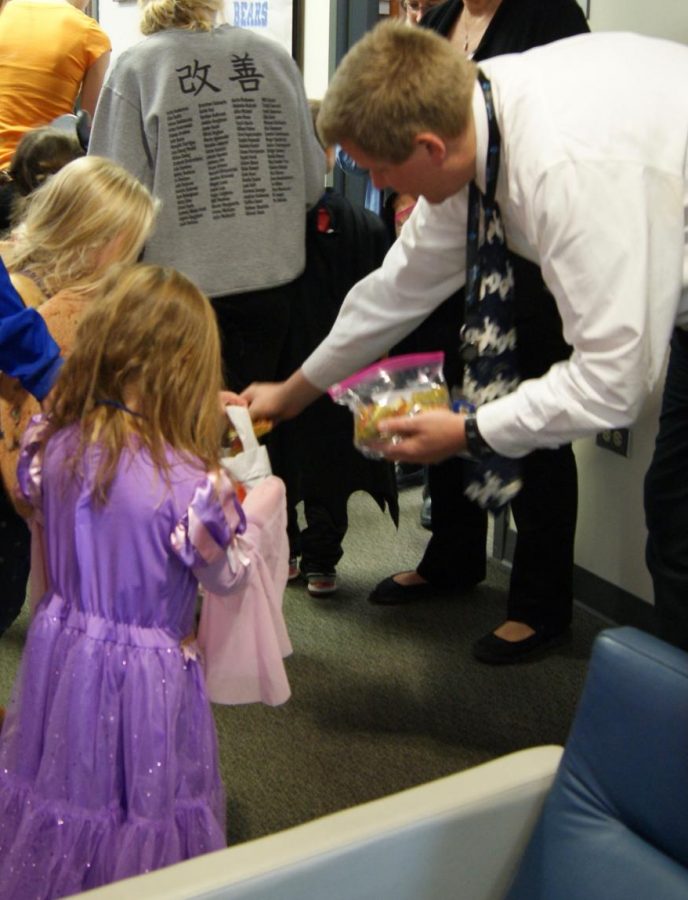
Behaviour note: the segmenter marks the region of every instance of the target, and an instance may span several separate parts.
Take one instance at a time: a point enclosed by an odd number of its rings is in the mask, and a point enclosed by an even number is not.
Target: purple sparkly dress
[[[40,603],[31,624],[14,693],[0,739],[0,896],[17,900],[60,897],[225,847],[225,798],[218,770],[216,734],[200,666],[191,647],[181,644],[193,630],[198,580],[220,596],[230,593],[244,576],[242,565],[233,565],[232,536],[245,530],[245,518],[225,476],[212,477],[170,452],[170,486],[166,485],[145,452],[123,455],[106,506],[97,506],[89,497],[95,454],[84,461],[84,480],[62,477],[65,464],[74,454],[78,435],[73,428],[58,433],[49,441],[42,460],[34,449],[40,423],[29,426],[19,469],[21,488],[43,521],[47,573],[51,587]]]

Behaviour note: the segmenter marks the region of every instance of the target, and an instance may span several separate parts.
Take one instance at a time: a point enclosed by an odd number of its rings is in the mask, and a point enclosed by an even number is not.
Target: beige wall
[[[662,385],[660,384],[646,403],[641,415],[631,430],[631,450],[629,458],[623,458],[596,446],[593,438],[576,442],[575,450],[579,471],[579,513],[576,547],[576,563],[592,573],[648,602],[652,602],[652,585],[644,563],[645,531],[642,497],[644,475],[650,461],[656,432]],[[593,30],[629,30],[688,43],[688,0],[658,0],[650,4],[645,0],[591,0],[591,26]]]
[[[661,384],[648,399],[638,420],[631,429],[630,456],[625,458],[597,446],[593,437],[574,443],[579,475],[579,509],[575,559],[577,565],[618,587],[648,602],[652,602],[652,586],[644,561],[646,532],[643,509],[643,479],[651,458],[657,427],[661,390]]]
[[[590,22],[592,30],[622,30],[633,31],[682,42],[688,43],[688,3],[684,0],[655,0],[651,3],[646,0],[590,0],[591,13]]]
[[[124,49],[142,39],[138,26],[139,20],[139,10],[136,2],[115,2],[115,0],[99,0],[99,19],[101,25],[110,38],[113,47],[112,58],[115,59]]]
[[[303,67],[305,87],[307,96],[312,99],[322,99],[327,87],[329,70],[330,5],[329,0],[305,0],[304,7],[304,50]]]

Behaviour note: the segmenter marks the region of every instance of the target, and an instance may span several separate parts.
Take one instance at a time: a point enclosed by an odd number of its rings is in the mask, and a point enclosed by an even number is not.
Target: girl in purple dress
[[[245,555],[235,546],[247,523],[231,484],[219,470],[221,363],[216,322],[208,301],[188,280],[173,270],[139,264],[112,277],[102,300],[95,300],[80,326],[75,348],[58,381],[49,419],[34,419],[27,432],[19,467],[20,487],[42,523],[48,586],[31,624],[19,674],[0,740],[0,884],[5,898],[53,898],[67,895],[225,847],[225,800],[218,770],[216,733],[193,640],[195,605],[199,581],[215,594],[228,595],[244,581]]]

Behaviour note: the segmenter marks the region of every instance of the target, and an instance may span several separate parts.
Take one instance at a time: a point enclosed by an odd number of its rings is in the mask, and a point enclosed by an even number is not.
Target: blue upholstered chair
[[[596,641],[586,683],[560,766],[508,896],[508,900],[672,900],[688,899],[688,654],[633,628],[621,628],[603,632]]]
[[[586,682],[563,758],[559,747],[533,747],[444,778],[274,834],[88,893],[88,900],[324,900],[585,900],[688,900],[688,655],[632,628],[604,631],[596,641]]]

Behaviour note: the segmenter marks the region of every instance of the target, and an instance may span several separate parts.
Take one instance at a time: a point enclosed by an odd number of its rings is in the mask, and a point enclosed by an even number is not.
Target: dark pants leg
[[[568,445],[556,450],[535,451],[523,460],[523,489],[512,505],[518,530],[506,617],[535,626],[545,626],[557,630],[566,626],[571,620],[574,541],[577,510],[577,475],[572,448]],[[487,514],[464,497],[466,462],[456,458],[429,468],[429,490],[432,506],[432,536],[417,572],[436,586],[455,587],[480,581],[485,577]],[[555,362],[568,358],[570,351],[563,338],[561,322],[554,299],[545,287],[538,269],[527,261],[513,256],[516,283],[515,320],[518,337],[518,361],[522,379],[541,377]],[[403,348],[405,352],[443,348],[447,359],[447,377],[451,385],[459,384],[461,366],[458,354],[458,324],[463,320],[462,301],[455,298],[437,310],[418,330],[418,344]]]
[[[293,292],[292,285],[278,288],[219,297],[211,300],[217,318],[222,344],[222,353],[226,384],[232,390],[240,392],[254,381],[274,381],[278,379],[280,361],[288,332]]]
[[[507,610],[507,619],[524,622],[534,628],[544,627],[558,632],[570,624],[572,614],[574,545],[577,511],[577,473],[574,455],[570,444],[555,450],[537,450],[522,460],[523,488],[511,504],[517,531]]]
[[[486,572],[487,513],[464,496],[464,473],[465,467],[470,464],[459,458],[452,458],[438,465],[430,466],[428,470],[428,484],[431,501],[432,535],[417,570],[419,575],[437,587],[461,589],[469,587],[484,580]]]
[[[532,627],[560,631],[570,624],[572,613],[572,589],[575,533],[577,514],[577,472],[575,458],[570,444],[553,450],[537,450],[522,459],[523,488],[511,504],[517,531],[507,610],[507,619],[524,622]],[[515,308],[519,372],[523,380],[542,377],[554,363],[569,357],[570,349],[563,339],[561,321],[554,299],[544,286],[539,271],[524,260],[514,258],[517,293]]]
[[[347,497],[326,500],[304,497],[304,510],[307,526],[301,533],[301,571],[305,574],[317,572],[327,574],[334,573],[337,565],[343,554],[342,543],[348,529]]]
[[[458,457],[428,467],[427,489],[431,502],[431,537],[416,572],[436,587],[460,590],[480,582],[485,578],[486,560],[487,514],[464,496],[466,462]],[[450,388],[459,385],[462,377],[462,364],[459,356],[460,328],[463,319],[464,297],[461,289],[437,308],[418,328],[393,349],[393,353],[414,353],[441,350],[445,353],[444,374]]]
[[[0,603],[0,636],[8,629],[18,616],[25,599],[30,566],[30,532],[24,521],[16,512],[2,484],[0,484],[0,581],[2,588]]]
[[[524,622],[532,626],[561,630],[571,622],[573,557],[577,509],[577,477],[575,459],[570,444],[556,450],[535,451],[523,460],[523,489],[512,504],[517,533],[506,618]],[[460,588],[477,583],[485,578],[487,523],[487,514],[463,495],[466,463],[458,458],[429,468],[429,481],[432,500],[432,535],[417,571],[424,578],[439,587]]]
[[[271,289],[226,296],[212,299],[220,331],[226,384],[233,391],[240,392],[254,381],[278,381],[281,376],[281,361],[286,345],[295,291],[295,283]],[[286,422],[279,425],[265,440],[273,472],[284,480],[287,492],[288,530],[290,545],[290,555],[295,556],[300,552],[296,505],[299,495],[297,454],[295,450],[295,433],[298,427],[294,422]]]
[[[654,455],[645,480],[645,507],[648,536],[646,556],[654,587],[656,620],[660,637],[688,651],[688,333],[677,328],[673,336]]]

